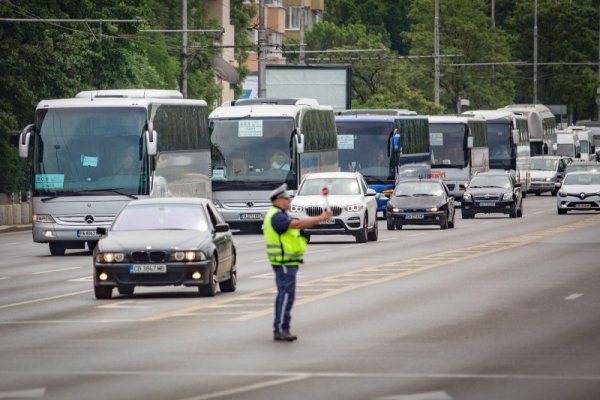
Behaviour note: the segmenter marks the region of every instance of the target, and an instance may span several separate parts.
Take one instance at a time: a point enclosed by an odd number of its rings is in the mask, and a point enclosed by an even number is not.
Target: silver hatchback
[[[304,231],[305,236],[342,234],[353,235],[358,243],[364,243],[368,241],[376,241],[378,237],[378,226],[376,217],[377,207],[375,190],[369,189],[362,175],[357,172],[325,172],[308,174],[304,177],[291,204],[290,216],[298,218],[309,217],[320,215],[328,206],[334,214],[332,218]],[[323,195],[324,187],[328,192],[328,196]]]
[[[566,175],[560,187],[557,198],[557,210],[558,214],[565,214],[569,211],[576,210],[600,210],[600,172],[579,171],[577,172],[571,172]]]

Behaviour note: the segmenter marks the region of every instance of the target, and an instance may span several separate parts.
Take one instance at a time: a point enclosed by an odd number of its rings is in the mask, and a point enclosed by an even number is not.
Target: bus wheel
[[[56,256],[60,256],[64,255],[66,250],[66,246],[62,244],[53,242],[54,243],[49,243],[49,248],[51,255]]]

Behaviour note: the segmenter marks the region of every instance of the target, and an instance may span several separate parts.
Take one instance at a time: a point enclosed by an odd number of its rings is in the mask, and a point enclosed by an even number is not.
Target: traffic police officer
[[[299,266],[303,261],[303,256],[307,243],[306,238],[302,236],[300,230],[309,228],[320,222],[331,218],[333,214],[329,209],[318,216],[300,220],[290,218],[286,212],[290,210],[291,199],[287,191],[287,185],[283,184],[271,192],[270,196],[273,206],[266,215],[263,224],[263,230],[268,257],[274,271],[278,293],[275,300],[275,312],[273,329],[275,341],[285,341],[290,342],[296,340],[297,336],[290,333],[291,311],[295,296],[296,276]]]

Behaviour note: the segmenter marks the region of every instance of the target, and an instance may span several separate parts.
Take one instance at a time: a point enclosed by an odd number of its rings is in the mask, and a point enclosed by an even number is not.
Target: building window
[[[289,30],[296,30],[300,29],[300,17],[302,9],[301,7],[287,7],[286,12],[286,29]]]

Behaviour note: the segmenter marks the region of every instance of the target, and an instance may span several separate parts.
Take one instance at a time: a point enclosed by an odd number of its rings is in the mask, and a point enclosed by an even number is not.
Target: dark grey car
[[[236,252],[229,226],[224,221],[210,200],[193,198],[159,198],[133,201],[123,208],[109,229],[98,227],[98,233],[103,235],[93,253],[94,273],[94,290],[96,298],[103,299],[111,298],[113,288],[117,288],[120,294],[133,294],[135,286],[171,286],[175,285],[196,286],[201,296],[215,296],[218,285],[222,292],[232,292],[236,290],[237,281],[236,264]]]

